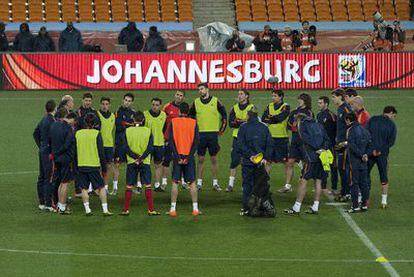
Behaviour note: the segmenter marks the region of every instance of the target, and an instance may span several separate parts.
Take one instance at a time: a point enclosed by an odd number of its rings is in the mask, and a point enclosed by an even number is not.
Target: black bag
[[[254,217],[276,217],[276,209],[273,201],[271,197],[270,186],[268,182],[270,178],[265,169],[265,165],[261,165],[255,168],[254,175],[254,185],[252,193],[248,203],[249,211],[248,215]]]

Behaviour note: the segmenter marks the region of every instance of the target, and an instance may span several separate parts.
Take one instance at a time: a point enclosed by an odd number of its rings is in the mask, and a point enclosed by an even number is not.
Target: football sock
[[[124,211],[130,210],[129,209],[132,196],[132,191],[127,189],[125,192],[125,196]]]
[[[287,189],[291,189],[291,184],[285,184],[285,188]]]
[[[176,209],[176,202],[171,202],[170,212],[171,211],[175,211]]]
[[[229,182],[228,186],[233,187],[234,186],[235,178],[234,176],[230,176],[229,178]]]
[[[146,188],[145,191],[145,195],[147,203],[148,209],[150,211],[154,211],[154,207],[153,203],[152,192],[151,188]]]
[[[162,185],[167,185],[167,178],[162,178]]]
[[[319,201],[314,201],[313,205],[312,206],[312,210],[317,212],[319,208]]]
[[[115,181],[114,179],[113,184],[113,190],[118,190],[118,181]]]
[[[181,178],[181,181],[182,185],[186,185],[186,183],[184,179],[185,178]]]
[[[154,185],[155,188],[159,188],[160,187],[160,183],[158,182],[157,181]]]
[[[294,210],[296,212],[300,212],[301,207],[301,203],[296,201],[292,208],[292,210]]]
[[[105,185],[105,190],[108,191],[108,185]]]
[[[92,192],[93,190],[92,183],[89,183],[89,185],[88,192]]]
[[[102,209],[104,213],[107,213],[108,211],[108,204],[106,203],[102,203]]]
[[[89,206],[89,202],[84,202],[86,203],[83,203],[85,210],[86,213],[91,213],[91,210]]]
[[[383,204],[387,204],[387,194],[382,194],[382,198],[381,203]]]
[[[213,186],[218,186],[218,180],[217,179],[213,179]]]
[[[203,186],[202,185],[203,180],[201,179],[197,179],[197,186],[199,187]]]
[[[139,181],[138,180],[137,187],[142,188],[142,183]]]
[[[62,211],[65,211],[65,205],[59,202],[58,203],[58,209]]]
[[[193,202],[193,211],[199,210],[198,209],[198,202]]]
[[[358,195],[358,203],[361,203],[362,201],[362,195],[360,192]]]

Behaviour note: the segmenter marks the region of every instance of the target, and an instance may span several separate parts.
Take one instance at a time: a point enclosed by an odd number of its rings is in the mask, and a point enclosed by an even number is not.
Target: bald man
[[[370,116],[369,112],[365,109],[364,104],[363,98],[360,96],[354,96],[351,101],[350,99],[350,104],[353,110],[356,114],[357,115],[357,119],[360,125],[365,128],[365,127],[369,120]]]

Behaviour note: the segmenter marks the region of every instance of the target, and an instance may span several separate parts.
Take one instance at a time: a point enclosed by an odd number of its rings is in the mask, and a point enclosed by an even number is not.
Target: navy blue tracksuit
[[[52,199],[53,187],[51,182],[52,168],[52,163],[49,159],[49,155],[51,152],[49,141],[49,133],[50,127],[55,121],[54,116],[50,114],[46,114],[38,124],[34,131],[33,136],[36,143],[39,148],[39,173],[37,185],[37,190],[39,202],[40,205],[44,205],[48,207],[52,207]]]
[[[336,144],[337,144],[346,140],[347,126],[345,122],[345,115],[353,110],[348,103],[344,102],[341,106],[339,106],[337,110],[336,139]],[[348,166],[345,161],[345,151],[340,149],[337,153],[337,164],[340,175],[341,181],[341,195],[344,196],[350,193],[350,181],[348,178],[349,174],[349,170]]]
[[[237,143],[238,141],[238,147],[242,155],[242,171],[243,185],[242,183],[243,191],[243,209],[248,210],[248,202],[252,192],[254,184],[254,172],[256,167],[257,166],[250,161],[250,157],[262,153],[264,154],[264,159],[269,160],[272,152],[272,145],[273,143],[271,135],[267,126],[259,121],[257,117],[249,119],[246,123],[242,124],[239,129]]]
[[[128,124],[130,124],[134,122],[134,120],[135,110],[121,106],[116,113],[115,126],[116,130],[115,131],[115,150],[114,157],[116,161],[121,162],[126,162],[126,157],[124,149],[125,145],[123,143],[125,134],[125,130],[129,127]]]
[[[328,109],[321,111],[317,114],[317,120],[324,128],[330,140],[331,146],[331,150],[334,156],[334,159],[336,159],[336,155],[335,151],[333,147],[335,145],[336,133],[337,126],[336,125],[337,118],[335,114]],[[330,173],[331,177],[331,185],[333,190],[337,190],[338,176],[338,170],[337,165],[335,160],[331,167]],[[327,178],[326,178],[322,180],[322,188],[326,188],[327,184]]]
[[[358,193],[361,192],[362,196],[362,206],[367,206],[369,198],[368,171],[368,164],[362,160],[363,156],[368,154],[370,150],[371,137],[368,131],[357,122],[353,122],[349,127],[347,132],[346,137],[348,143],[346,149],[346,162],[349,167],[349,178],[351,181],[350,185],[351,189],[352,205],[353,208],[359,208],[358,197]]]
[[[369,183],[371,186],[370,172],[376,163],[379,171],[380,180],[382,185],[388,185],[388,157],[390,149],[394,144],[396,139],[397,131],[395,124],[391,119],[383,115],[373,117],[367,122],[366,129],[371,133],[371,146],[372,152],[376,151],[378,154],[379,152],[382,154],[371,155],[368,163],[369,179]]]

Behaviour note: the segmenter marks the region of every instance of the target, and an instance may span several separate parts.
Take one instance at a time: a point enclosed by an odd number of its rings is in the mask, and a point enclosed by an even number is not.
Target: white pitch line
[[[14,172],[0,172],[0,176],[14,175],[18,175],[33,174],[40,172],[38,171],[18,171]]]
[[[371,252],[375,257],[376,259],[381,258],[385,257],[384,256],[368,237],[352,218],[352,217],[341,208],[337,206],[336,207],[336,208],[354,232],[365,245]],[[392,277],[397,277],[401,276],[398,273],[389,261],[385,260],[386,261],[380,262],[381,264]]]
[[[304,262],[315,263],[376,263],[376,260],[366,259],[298,259],[276,258],[255,258],[243,257],[239,258],[235,257],[200,257],[168,256],[157,256],[133,255],[117,254],[95,253],[81,253],[71,252],[49,251],[26,250],[16,249],[10,249],[0,248],[0,252],[13,253],[29,254],[40,255],[50,255],[73,256],[103,257],[110,258],[123,258],[143,260],[181,260],[204,261],[217,261],[240,262],[296,262],[300,263]],[[410,263],[414,262],[414,260],[399,260],[399,262],[406,263]]]

